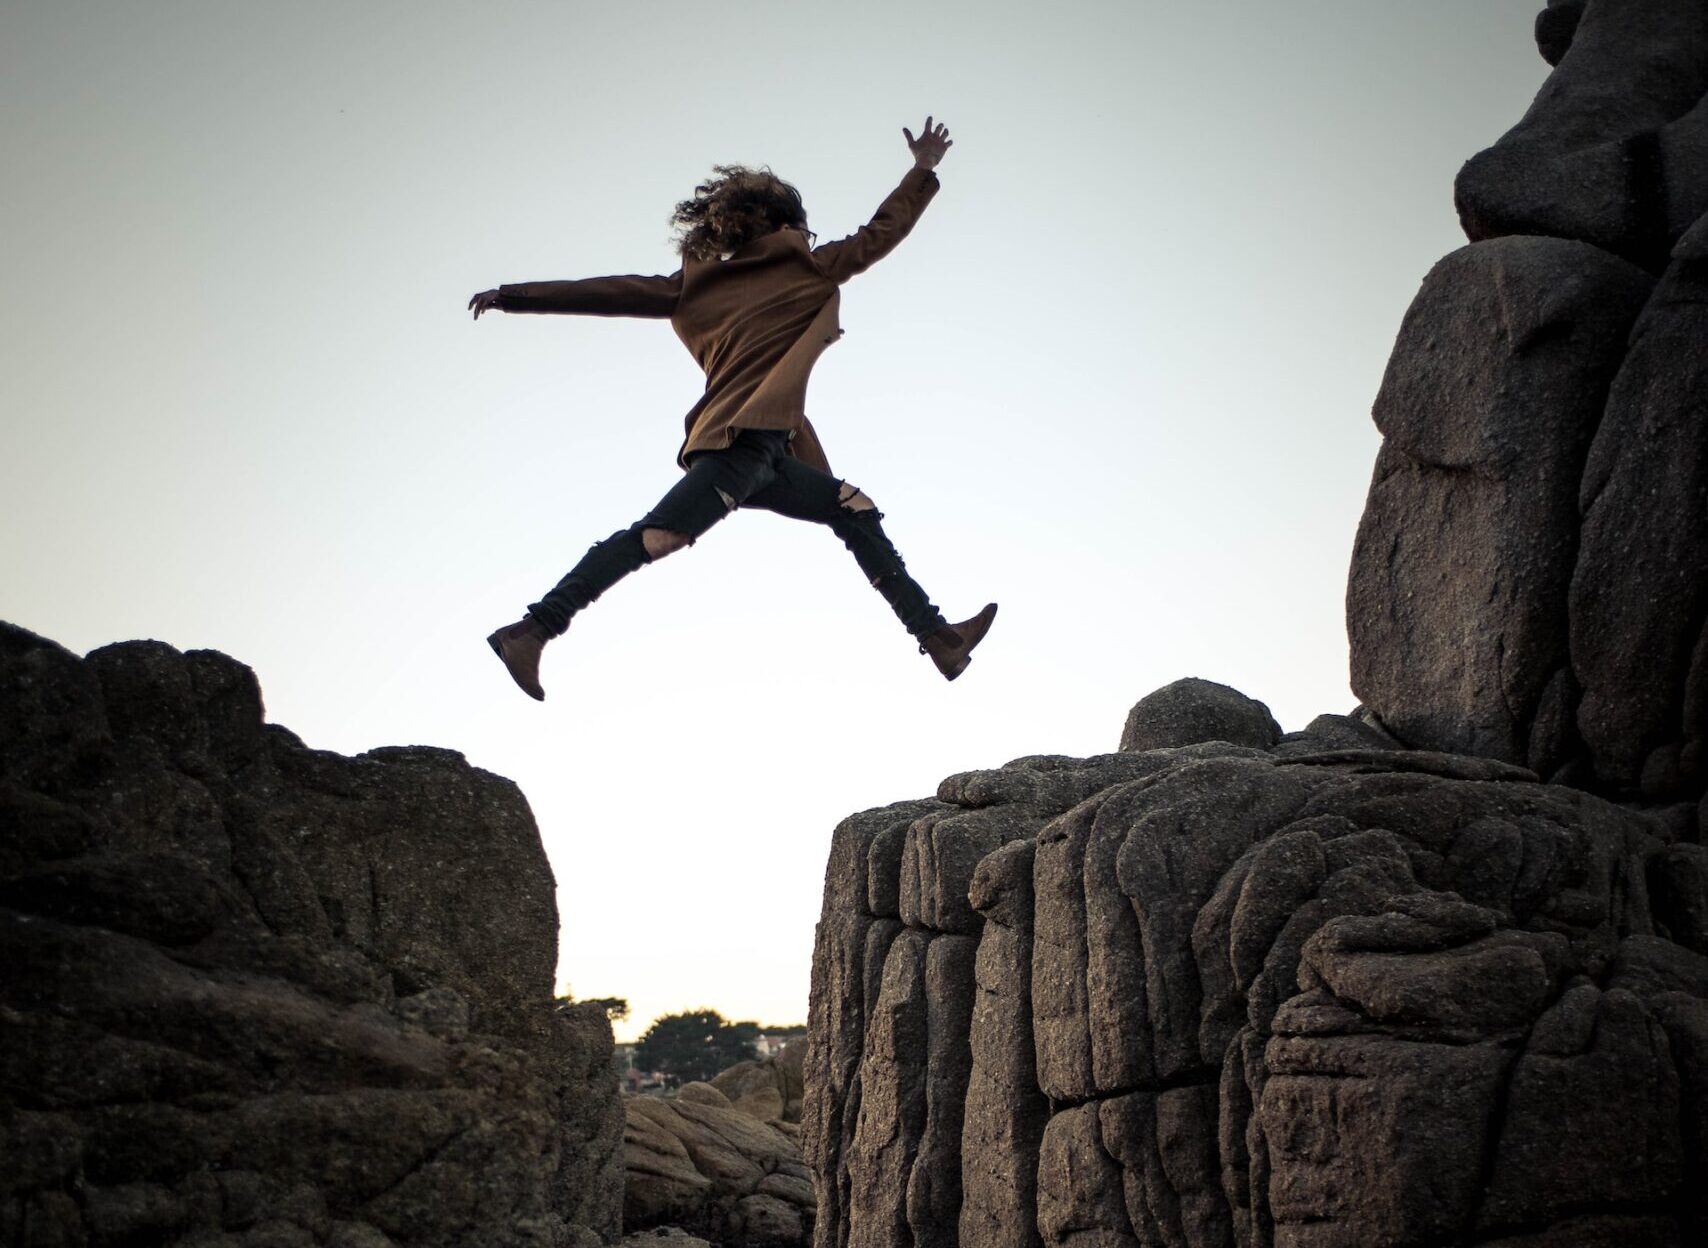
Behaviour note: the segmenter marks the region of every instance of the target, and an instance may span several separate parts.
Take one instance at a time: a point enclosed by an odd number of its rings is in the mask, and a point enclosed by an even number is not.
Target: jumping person
[[[934,170],[951,144],[946,127],[928,117],[919,138],[902,129],[915,163],[868,224],[848,238],[814,247],[800,194],[768,171],[723,165],[674,210],[683,267],[671,276],[625,276],[506,285],[474,295],[469,304],[476,319],[488,310],[666,318],[706,373],[706,391],[687,416],[678,461],[686,474],[643,519],[596,544],[520,621],[492,632],[488,642],[524,692],[543,701],[538,672],[543,646],[566,630],[572,616],[629,573],[693,542],[732,510],[748,506],[826,525],[842,540],[872,583],[944,676],[952,680],[964,670],[997,611],[993,603],[967,621],[951,626],[911,576],[881,526],[882,515],[864,492],[833,476],[803,405],[810,369],[825,347],[838,339],[839,286],[887,254],[907,235],[939,186]]]

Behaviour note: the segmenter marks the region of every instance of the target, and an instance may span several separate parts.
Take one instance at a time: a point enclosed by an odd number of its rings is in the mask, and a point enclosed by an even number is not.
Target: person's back
[[[543,700],[537,667],[545,642],[565,631],[571,618],[627,574],[694,541],[736,507],[754,507],[824,524],[839,536],[900,620],[948,680],[958,677],[995,616],[995,603],[960,625],[949,625],[913,579],[881,527],[881,514],[861,490],[833,476],[804,407],[807,382],[816,357],[838,337],[839,286],[889,252],[907,235],[939,186],[933,170],[950,145],[948,131],[928,118],[919,140],[904,128],[915,165],[866,226],[846,239],[813,247],[799,193],[768,171],[725,165],[675,209],[683,267],[670,276],[629,276],[505,285],[470,299],[475,318],[490,310],[667,318],[706,374],[705,391],[687,415],[678,461],[686,474],[644,518],[595,545],[521,620],[496,631],[487,639],[520,687]]]

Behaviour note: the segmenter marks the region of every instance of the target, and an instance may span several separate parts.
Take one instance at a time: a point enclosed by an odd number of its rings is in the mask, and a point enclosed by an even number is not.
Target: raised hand
[[[923,169],[934,169],[952,144],[946,126],[941,124],[933,125],[933,118],[928,115],[921,133],[917,140],[908,128],[903,127],[903,134],[914,157],[915,167]]]
[[[470,300],[468,306],[472,311],[474,319],[478,320],[482,313],[494,309],[498,304],[500,297],[500,293],[496,288],[475,294]]]

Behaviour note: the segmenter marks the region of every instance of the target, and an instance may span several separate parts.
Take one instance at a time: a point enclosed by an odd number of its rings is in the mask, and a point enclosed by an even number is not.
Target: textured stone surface
[[[621,1180],[609,1023],[599,1011],[555,1009],[551,994],[557,939],[553,880],[525,801],[514,786],[441,749],[381,749],[355,759],[306,749],[286,730],[264,724],[259,687],[248,668],[212,651],[181,653],[158,642],[119,643],[81,659],[23,630],[0,624],[0,1044],[1,1242],[560,1245],[616,1232]]]
[[[1536,18],[1535,33],[1539,51],[1549,66],[1557,65],[1569,48],[1586,4],[1586,0],[1546,0],[1546,8]]]
[[[1113,762],[1044,756],[945,780],[933,808],[857,815],[833,850],[814,962],[815,1035],[808,1065],[805,1143],[824,1194],[815,1244],[1110,1248],[1406,1248],[1662,1246],[1708,1243],[1708,758],[1708,320],[1708,8],[1698,0],[1548,0],[1535,35],[1553,71],[1522,123],[1461,171],[1456,200],[1472,244],[1438,264],[1406,317],[1374,411],[1384,439],[1354,556],[1347,606],[1358,709],[1283,736],[1261,704],[1203,680],[1180,681],[1135,705]],[[942,1133],[961,1095],[960,1217],[950,1222]],[[970,992],[965,1052],[942,1030]],[[974,959],[933,955],[973,939]]]
[[[820,1219],[815,1244],[1273,1246],[1571,1243],[1570,1234],[1682,1245],[1704,1230],[1699,1181],[1708,1171],[1708,960],[1689,946],[1704,908],[1698,846],[1675,843],[1675,824],[1487,760],[1392,748],[1294,753],[1281,741],[1270,751],[1206,744],[1127,756],[1143,770],[1051,758],[1049,771],[1079,777],[1067,809],[1029,808],[1034,834],[999,845],[975,866],[966,901],[979,926],[970,963],[960,914],[951,932],[905,923],[892,935],[863,1035],[837,1040],[861,1051],[857,1129],[810,1144],[821,1192],[845,1173],[843,1203]],[[946,781],[939,798],[953,803],[975,793],[1013,820],[1038,793],[1023,764]],[[866,982],[829,901],[851,895],[831,884],[815,960],[819,1011],[826,983]],[[958,1152],[938,1128],[959,1116]]]
[[[1532,732],[1558,679],[1569,680],[1567,598],[1575,564],[1578,497],[1585,458],[1630,329],[1653,285],[1642,270],[1585,244],[1545,238],[1506,238],[1465,247],[1436,264],[1405,317],[1373,412],[1384,439],[1356,543],[1348,582],[1347,615],[1354,691],[1394,734],[1412,746],[1485,755],[1551,772],[1564,762],[1573,745],[1568,718],[1554,717],[1552,734]]]
[[[1685,240],[1634,330],[1629,353],[1616,379],[1581,482],[1582,532],[1575,576],[1571,585],[1571,661],[1583,694],[1576,721],[1598,782],[1616,791],[1640,793],[1651,801],[1696,797],[1704,788],[1704,736],[1708,731],[1708,648],[1703,644],[1708,607],[1708,436],[1708,228],[1707,219]]]
[[[1454,189],[1466,236],[1478,240],[1505,235],[1543,235],[1581,240],[1647,265],[1659,265],[1674,242],[1708,206],[1708,10],[1696,0],[1589,0],[1569,32],[1569,55],[1563,54],[1524,118],[1492,147],[1467,162]],[[1558,47],[1569,17],[1565,12],[1537,25],[1545,55]]]
[[[1225,685],[1198,678],[1181,679],[1144,697],[1131,709],[1121,737],[1120,748],[1125,753],[1219,741],[1261,748],[1272,746],[1282,734],[1266,706]]]
[[[760,1060],[739,1063],[719,1073],[711,1082],[712,1086],[725,1095],[734,1107],[762,1121],[796,1123],[800,1121],[803,1091],[803,1066],[807,1045],[802,1038],[791,1041],[776,1055]]]
[[[1708,605],[1704,369],[1708,346],[1708,9],[1695,0],[1552,0],[1537,19],[1537,43],[1554,68],[1522,122],[1462,170],[1456,192],[1472,245],[1438,264],[1402,326],[1375,411],[1384,437],[1347,587],[1355,687],[1380,723],[1406,745],[1476,753],[1525,765],[1546,778],[1636,803],[1696,806],[1708,789],[1702,742],[1708,726],[1708,680],[1702,673]],[[1694,812],[1678,816],[1686,832],[1700,821]]]
[[[815,1214],[813,1188],[794,1135],[776,1123],[763,1122],[737,1108],[711,1084],[689,1084],[670,1099],[625,1095],[623,1226],[631,1233],[669,1225],[719,1243],[786,1248],[808,1242]]]

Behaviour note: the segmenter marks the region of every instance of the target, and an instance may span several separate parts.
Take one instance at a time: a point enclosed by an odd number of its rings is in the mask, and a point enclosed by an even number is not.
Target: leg
[[[882,514],[859,489],[790,458],[778,463],[776,481],[751,496],[745,505],[765,509],[785,516],[826,524],[843,542],[873,586],[881,593],[908,632],[921,641],[947,626],[945,619],[915,580],[907,573],[903,560],[882,529]]]
[[[686,474],[644,518],[591,547],[580,561],[538,602],[529,606],[529,614],[553,638],[567,629],[570,618],[626,576],[653,561],[693,543],[747,496],[770,480],[769,453],[765,447],[740,441],[729,449],[696,455]]]

